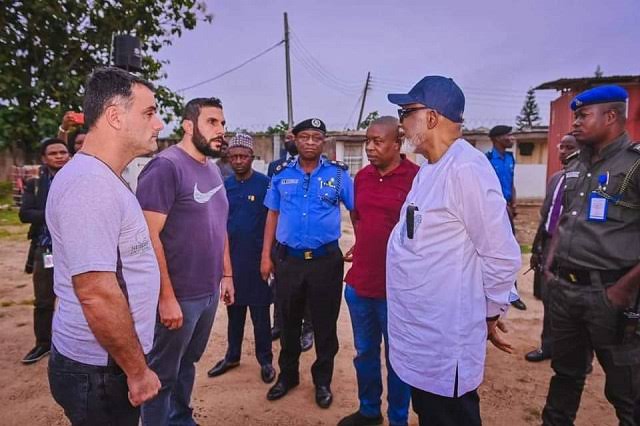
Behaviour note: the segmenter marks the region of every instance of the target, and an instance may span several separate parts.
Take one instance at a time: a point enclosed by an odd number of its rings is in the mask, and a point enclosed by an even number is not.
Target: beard
[[[417,134],[410,138],[405,136],[402,143],[401,148],[401,152],[407,154],[412,154],[417,152],[417,148],[421,145],[422,139],[419,134]]]
[[[222,137],[218,138],[214,138],[207,140],[202,134],[199,130],[197,124],[194,128],[194,131],[192,139],[194,145],[199,152],[206,156],[213,158],[217,158],[221,157],[221,151],[212,149],[210,145],[211,142],[218,140],[222,143],[223,142]]]

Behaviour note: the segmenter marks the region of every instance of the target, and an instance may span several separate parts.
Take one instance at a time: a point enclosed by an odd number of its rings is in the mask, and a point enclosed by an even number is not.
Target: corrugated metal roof
[[[558,90],[580,88],[581,89],[592,86],[596,86],[602,84],[613,84],[636,83],[640,83],[640,75],[623,75],[621,76],[591,77],[577,78],[564,78],[544,83],[534,88],[534,90],[541,90],[554,89]]]

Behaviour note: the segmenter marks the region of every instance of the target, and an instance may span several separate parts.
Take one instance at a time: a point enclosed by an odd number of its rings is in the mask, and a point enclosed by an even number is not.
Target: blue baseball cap
[[[623,88],[616,85],[603,85],[582,92],[573,99],[570,106],[573,111],[584,106],[602,103],[617,102],[626,102],[628,98],[628,92]]]
[[[418,103],[433,109],[453,122],[460,123],[463,121],[463,117],[465,102],[465,98],[463,93],[459,86],[450,78],[439,76],[426,76],[421,80],[406,94],[388,94],[388,99],[391,103],[399,105],[405,105],[413,103]]]

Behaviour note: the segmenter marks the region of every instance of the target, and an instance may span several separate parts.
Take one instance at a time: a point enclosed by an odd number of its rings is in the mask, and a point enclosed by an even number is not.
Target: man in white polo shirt
[[[408,94],[389,94],[388,99],[401,107],[399,117],[410,147],[427,158],[416,177],[401,211],[399,223],[395,227],[388,242],[387,267],[388,326],[391,364],[400,378],[411,386],[413,407],[419,417],[420,425],[481,425],[477,388],[482,381],[487,338],[504,351],[511,352],[512,347],[497,334],[498,319],[505,313],[509,305],[509,295],[521,263],[519,247],[512,234],[498,179],[485,156],[460,137],[465,100],[462,92],[452,79],[439,76],[428,76],[416,84]]]

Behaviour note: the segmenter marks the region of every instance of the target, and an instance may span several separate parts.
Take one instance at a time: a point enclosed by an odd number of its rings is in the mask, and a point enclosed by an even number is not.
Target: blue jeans
[[[391,366],[388,357],[387,313],[387,304],[386,299],[377,299],[358,296],[352,286],[345,285],[345,297],[350,313],[356,352],[354,363],[356,371],[360,404],[359,410],[362,415],[370,417],[380,416],[381,412],[381,404],[382,386],[380,350],[383,336],[384,337],[385,355],[387,370],[387,387],[388,413],[389,425],[407,425],[410,397],[410,387],[398,377]]]
[[[170,330],[157,320],[155,330],[153,347],[149,355],[149,366],[158,376],[162,385],[159,394],[142,406],[142,424],[150,426],[175,425],[183,425],[196,426],[192,416],[192,410],[189,405],[195,377],[195,363],[199,361],[206,347],[212,327],[218,303],[218,292],[216,294],[195,299],[179,301],[183,316],[183,324],[179,329]]]
[[[51,392],[54,399],[64,410],[65,414],[73,426],[84,425],[96,425],[100,426],[115,425],[134,426],[138,425],[140,410],[131,405],[128,398],[128,388],[126,374],[114,363],[108,366],[96,366],[80,363],[62,355],[52,345],[49,361],[48,373]]]

